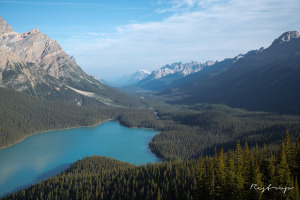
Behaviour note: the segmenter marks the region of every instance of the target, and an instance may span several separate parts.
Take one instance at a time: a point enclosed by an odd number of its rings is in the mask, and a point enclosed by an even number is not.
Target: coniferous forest
[[[55,129],[61,129],[74,127],[95,125],[101,122],[109,120],[118,120],[123,125],[129,127],[142,127],[155,129],[160,131],[161,133],[155,136],[150,144],[150,149],[163,160],[170,160],[192,158],[198,158],[202,152],[205,155],[214,155],[214,147],[227,149],[234,147],[237,140],[240,140],[243,144],[246,140],[250,148],[255,147],[256,143],[260,145],[266,144],[275,145],[280,143],[282,139],[282,133],[288,130],[292,133],[292,140],[295,141],[300,135],[300,117],[296,115],[286,115],[263,112],[252,112],[240,109],[235,109],[220,105],[199,105],[193,108],[177,107],[168,107],[153,103],[149,103],[149,106],[154,108],[136,108],[101,106],[80,106],[59,102],[48,101],[30,96],[26,94],[3,88],[0,88],[1,97],[0,100],[0,148],[11,145],[30,135],[44,131]]]
[[[198,105],[192,108],[183,106],[177,107],[164,107],[149,101],[149,108],[135,108],[100,106],[78,106],[65,103],[52,102],[36,98],[22,93],[0,88],[2,96],[0,113],[1,121],[0,135],[2,147],[8,146],[29,135],[43,131],[81,126],[89,126],[108,120],[118,120],[123,125],[130,127],[144,127],[158,130],[162,132],[155,136],[150,144],[151,150],[165,162],[136,166],[126,163],[98,156],[85,158],[71,165],[69,169],[54,177],[46,180],[29,188],[4,197],[4,199],[169,199],[299,199],[299,141],[300,125],[299,116],[249,111],[231,108],[220,105]],[[280,187],[291,187],[285,193]],[[290,133],[283,140],[284,134],[288,129]],[[262,188],[266,188],[262,193]]]
[[[123,113],[129,113],[133,112],[140,116],[148,116],[150,115],[155,118],[152,110],[135,108],[100,106],[81,106],[60,102],[49,101],[18,92],[8,89],[0,87],[0,92],[1,96],[0,101],[0,148],[2,148],[13,144],[30,135],[45,131],[56,129],[62,129],[83,126],[90,126],[95,125],[104,121],[116,119]]]
[[[291,143],[289,132],[287,132],[284,139],[276,151],[271,151],[267,145],[261,147],[257,145],[255,149],[249,150],[247,142],[243,145],[238,141],[235,148],[226,152],[222,149],[216,150],[213,156],[202,156],[198,159],[182,160],[173,161],[143,165],[137,167],[133,165],[108,158],[98,156],[88,157],[74,163],[67,170],[56,176],[48,179],[27,189],[18,192],[5,197],[3,199],[93,199],[102,199],[117,200],[136,199],[147,200],[158,199],[162,200],[183,199],[213,199],[217,200],[226,199],[241,199],[246,200],[250,199],[275,200],[291,199],[296,200],[300,199],[299,189],[300,155],[300,140],[298,139],[295,143]]]

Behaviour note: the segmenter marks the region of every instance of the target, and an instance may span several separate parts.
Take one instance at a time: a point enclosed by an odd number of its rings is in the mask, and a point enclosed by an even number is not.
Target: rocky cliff
[[[105,86],[84,72],[76,63],[74,58],[66,54],[56,41],[44,34],[37,28],[25,33],[17,33],[8,25],[4,19],[0,17],[0,86],[11,88],[36,96],[51,100],[64,101],[80,105],[85,104],[100,104],[119,105],[123,103],[120,99],[125,99],[119,92]]]

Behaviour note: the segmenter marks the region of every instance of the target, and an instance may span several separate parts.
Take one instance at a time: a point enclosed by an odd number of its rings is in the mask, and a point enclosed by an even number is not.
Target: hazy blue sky
[[[278,37],[284,32],[290,30],[300,30],[300,0],[158,0],[88,0],[84,1],[54,0],[0,1],[0,14],[15,31],[21,33],[29,31],[37,27],[44,33],[56,40],[69,55],[75,56],[78,64],[88,73],[107,79],[134,72],[138,69],[144,69],[151,70],[159,68],[166,64],[180,61],[185,62],[195,61],[202,62],[209,60],[221,60],[228,57],[233,57],[239,54],[262,47],[268,47],[274,39]]]

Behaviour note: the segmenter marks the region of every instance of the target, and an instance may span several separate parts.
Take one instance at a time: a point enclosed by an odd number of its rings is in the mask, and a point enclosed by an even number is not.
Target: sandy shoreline
[[[0,150],[2,150],[8,148],[21,142],[27,138],[31,136],[47,132],[52,131],[60,130],[64,130],[76,128],[87,127],[94,127],[106,122],[115,120],[113,119],[107,119],[109,120],[102,121],[97,123],[93,125],[85,126],[78,126],[65,128],[59,129],[54,129],[46,130],[41,132],[37,132],[29,135],[27,136],[26,136],[17,142],[7,146],[3,147],[0,148]]]

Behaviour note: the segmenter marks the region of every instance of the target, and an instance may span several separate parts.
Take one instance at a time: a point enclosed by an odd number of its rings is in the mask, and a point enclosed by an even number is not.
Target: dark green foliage
[[[270,113],[256,112],[251,112],[239,109],[232,109],[228,107],[220,106],[207,106],[201,107],[194,108],[200,111],[190,110],[179,110],[167,111],[162,109],[158,111],[159,123],[156,120],[154,128],[162,131],[160,134],[156,135],[150,144],[151,150],[161,157],[168,160],[190,158],[195,158],[199,157],[201,153],[213,155],[215,145],[219,150],[222,146],[225,151],[235,146],[235,141],[240,140],[242,144],[247,140],[249,148],[253,148],[258,143],[259,145],[268,144],[279,144],[282,139],[282,132],[289,131],[297,134],[292,135],[293,142],[300,134],[300,117],[295,115],[279,115]]]
[[[9,81],[11,79],[16,78],[18,74],[13,70],[6,70],[8,71],[3,71],[2,76],[2,81],[5,83]]]
[[[145,103],[140,99],[136,97],[130,95],[122,92],[118,90],[111,87],[105,85],[105,90],[102,91],[101,95],[109,98],[119,105],[121,105],[131,107],[136,107],[140,108],[141,107],[145,107]]]
[[[283,148],[274,155],[269,151],[257,148],[254,152],[249,150],[246,144],[243,148],[238,142],[234,151],[230,151],[225,154],[222,150],[216,151],[214,157],[206,157],[205,160],[202,156],[197,160],[183,160],[143,165],[137,167],[134,165],[111,159],[98,156],[88,157],[74,163],[67,170],[56,176],[48,179],[27,189],[18,192],[2,198],[6,199],[73,199],[126,200],[150,200],[154,199],[171,200],[197,200],[219,200],[223,199],[238,200],[285,200],[292,199],[297,200],[300,198],[298,185],[299,175],[291,174],[286,174],[284,181],[280,176],[283,157],[282,151],[288,151]],[[279,164],[275,164],[275,171],[271,175],[260,169],[264,168],[264,163],[270,160],[274,159]],[[259,187],[267,187],[271,184],[271,187],[288,187],[293,188],[286,191],[272,188],[263,192],[258,189],[253,189]],[[298,145],[289,143],[290,149],[294,151],[296,155],[291,161],[294,162],[296,158],[300,153]],[[283,172],[287,172],[291,168],[286,168]],[[254,155],[259,155],[257,160]],[[284,165],[289,166],[289,161]],[[300,170],[298,166],[296,170]],[[252,184],[256,184],[255,188]]]
[[[107,120],[111,120],[119,118],[125,114],[128,115],[133,115],[134,112],[139,114],[135,117],[140,120],[147,121],[155,120],[155,116],[153,110],[132,108],[101,106],[80,106],[59,102],[46,101],[29,95],[0,87],[0,148],[2,148],[13,144],[21,140],[25,137],[40,132],[55,129],[61,129],[74,127],[96,125],[96,124]],[[135,119],[131,118],[130,119],[122,118],[124,120],[129,120],[133,123]]]
[[[289,167],[290,164],[296,161],[296,155],[288,163],[285,156],[288,150],[283,148],[278,151],[275,156],[269,151],[256,149],[250,153],[246,142],[244,148],[241,147],[239,142],[237,142],[236,149],[235,151],[229,151],[226,156],[223,156],[223,150],[222,150],[212,158],[208,158],[204,161],[202,157],[199,162],[197,183],[198,187],[198,199],[213,199],[218,200],[222,199],[241,200],[239,199],[248,200],[256,200],[260,199],[267,200],[272,199],[276,200],[299,199],[299,189],[297,180],[300,176],[290,172],[292,167]],[[270,173],[263,169],[267,166],[263,163],[269,163],[270,160],[275,160],[276,165],[271,161],[274,165],[275,170]],[[284,141],[282,147],[286,142],[297,156],[300,152],[297,148],[297,144],[293,145]],[[256,160],[254,154],[259,155],[266,154]],[[292,189],[287,189],[285,193],[283,189],[275,189],[279,187],[283,188],[289,187]],[[270,185],[270,189],[266,189],[263,193],[262,188],[266,188]],[[222,165],[223,161],[227,164]],[[299,171],[299,167],[293,166],[296,167]]]
[[[133,165],[119,161],[97,156],[86,158],[71,165],[69,169],[59,175],[49,179],[9,197],[4,197],[4,199],[55,199],[57,196],[57,199],[118,199],[122,200],[131,199],[151,200],[160,197],[164,200],[170,199],[194,199],[196,191],[196,181],[195,177],[197,172],[194,167],[198,164],[195,160],[189,161],[181,161],[150,164],[144,165],[137,167]]]
[[[2,73],[2,85],[9,88],[19,91],[22,91],[28,94],[48,100],[65,102],[74,104],[89,105],[98,105],[102,106],[108,102],[113,105],[132,107],[145,107],[145,103],[140,99],[111,88],[102,84],[98,81],[84,73],[78,66],[64,65],[62,67],[63,71],[66,70],[66,77],[55,78],[55,77],[48,74],[51,73],[35,63],[15,63],[8,66]],[[92,92],[94,96],[86,96],[73,90],[74,88],[81,91]],[[68,69],[72,72],[67,73]],[[48,71],[51,67],[49,65]]]
[[[122,125],[130,127],[142,127],[160,130],[160,134],[156,135],[150,145],[151,150],[160,157],[167,160],[190,158],[195,158],[199,157],[201,153],[213,155],[215,145],[220,149],[223,145],[225,151],[235,146],[235,141],[239,140],[243,143],[248,140],[249,148],[254,147],[257,143],[261,145],[265,143],[272,144],[277,144],[281,141],[282,137],[281,133],[288,129],[292,132],[300,132],[300,121],[298,116],[280,115],[274,115],[269,113],[249,112],[237,109],[232,109],[228,107],[211,105],[197,106],[198,111],[186,110],[178,110],[166,111],[161,107],[157,114],[158,120],[155,115],[153,109],[145,109],[118,107],[111,107],[103,105],[99,106],[79,106],[58,102],[51,102],[36,98],[25,94],[2,88],[0,88],[0,148],[10,145],[19,141],[29,135],[40,132],[53,129],[60,129],[73,127],[94,125],[105,120],[118,119]],[[82,100],[88,104],[93,99],[82,96]],[[66,93],[72,90],[62,87],[61,90]],[[294,141],[297,135],[293,135],[290,140]],[[56,97],[62,97],[60,94]]]
[[[300,54],[297,53],[300,51],[300,38],[295,37],[288,42],[284,42],[273,43],[267,49],[250,51],[238,59],[234,58],[230,59],[226,59],[213,65],[204,68],[198,72],[177,80],[175,84],[171,84],[167,89],[156,94],[160,99],[164,98],[166,102],[174,104],[180,104],[191,105],[197,103],[206,103],[225,104],[231,107],[237,107],[255,111],[255,110],[285,113],[300,113],[300,77]],[[288,32],[281,35],[277,40],[278,41],[285,37],[290,37]]]

